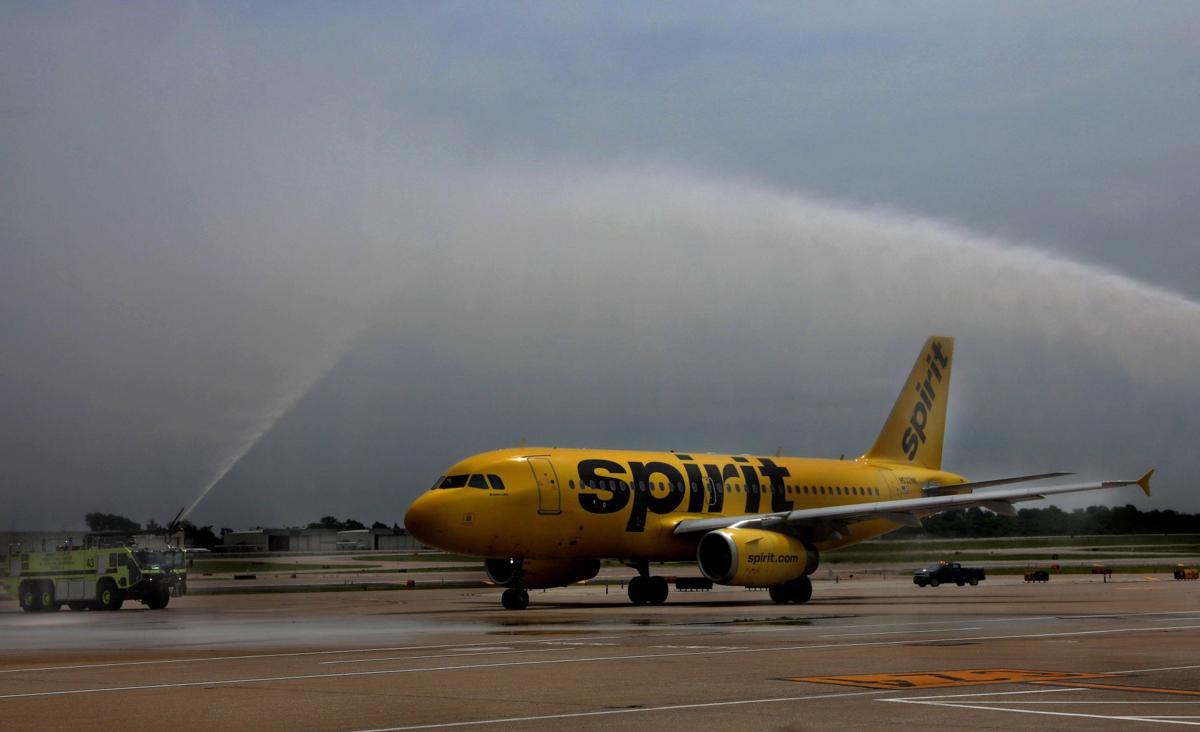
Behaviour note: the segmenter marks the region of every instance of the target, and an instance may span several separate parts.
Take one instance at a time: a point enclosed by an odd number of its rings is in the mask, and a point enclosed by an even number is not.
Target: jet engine
[[[711,531],[700,539],[697,552],[698,565],[704,576],[715,583],[753,587],[763,587],[783,584],[814,572],[819,564],[819,554],[816,548],[792,536],[762,529],[728,528]]]
[[[600,560],[547,560],[531,559],[519,560],[512,558],[492,558],[485,561],[485,567],[488,578],[495,584],[503,586],[518,586],[528,589],[538,589],[562,586],[591,579],[596,576],[600,568]]]

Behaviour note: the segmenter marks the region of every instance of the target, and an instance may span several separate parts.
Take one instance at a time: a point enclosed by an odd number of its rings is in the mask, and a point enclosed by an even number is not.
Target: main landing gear
[[[647,562],[640,562],[632,565],[640,573],[628,582],[628,595],[631,602],[635,605],[661,605],[665,603],[669,593],[668,582],[662,576],[650,576]]]
[[[769,595],[773,601],[780,604],[793,603],[802,604],[808,602],[812,595],[812,584],[808,576],[803,576],[782,584],[769,586]]]

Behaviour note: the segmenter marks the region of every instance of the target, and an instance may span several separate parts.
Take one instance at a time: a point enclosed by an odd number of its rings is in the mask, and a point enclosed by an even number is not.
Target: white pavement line
[[[696,709],[728,706],[777,703],[883,694],[895,691],[895,689],[788,697],[736,700],[732,701],[671,705],[651,707],[611,709],[558,714],[438,723],[362,730],[359,732],[403,732],[409,730],[431,729],[542,721],[622,714],[629,714]]]
[[[1168,724],[1178,724],[1194,726],[1200,726],[1200,722],[1192,722],[1179,718],[1170,718],[1147,716],[1106,715],[1069,712],[1059,712],[1047,710],[1023,709],[1009,707],[991,706],[984,704],[972,704],[930,701],[913,701],[908,703],[946,708],[953,708],[1049,716],[1098,719],[1112,721],[1146,722]],[[903,699],[888,699],[886,701],[907,702]]]
[[[860,637],[870,636],[891,635],[906,633],[923,633],[950,632],[972,630],[980,630],[983,626],[972,626],[974,627],[944,628],[920,630],[908,630],[886,631],[867,633],[829,634],[817,636],[821,638]]]
[[[417,656],[383,657],[377,658],[355,659],[319,662],[319,665],[331,665],[401,660],[419,660],[443,658],[455,658],[475,656],[502,655],[525,653],[540,653],[563,652],[574,648],[538,648],[536,649],[510,650],[497,650],[473,653],[457,653]]]
[[[697,626],[697,628],[706,628],[714,630],[722,630],[727,633],[753,633],[816,630],[825,629],[817,626],[793,626],[754,628],[738,628],[726,630],[715,625]],[[840,630],[860,628],[877,628],[921,626],[945,624],[946,619],[941,620],[898,623],[880,623],[837,625],[829,626],[829,630]],[[963,619],[968,622],[989,623],[1015,623],[1044,620],[1056,620],[1058,616],[1028,616],[1022,617],[987,618],[975,618]]]
[[[690,656],[710,656],[749,653],[759,654],[788,651],[806,651],[858,647],[891,646],[912,643],[926,643],[995,640],[1034,639],[1039,638],[1136,632],[1157,632],[1200,628],[1200,625],[1146,628],[1130,628],[1016,635],[949,637],[933,639],[876,641],[856,643],[842,643],[725,650],[681,651],[683,652],[558,659],[549,659],[435,667],[394,669],[271,677],[123,686],[20,693],[0,695],[0,699],[20,698],[153,689],[313,679],[480,669],[485,668],[629,660]]]
[[[115,662],[91,664],[49,666],[43,667],[12,669],[0,669],[0,674],[53,671],[152,665],[163,665],[220,661],[243,660],[360,653],[393,652],[447,648],[466,648],[472,646],[484,646],[495,645],[494,641],[473,644],[465,643],[412,646],[293,652],[207,657]],[[563,640],[570,641],[600,640],[621,638],[625,636],[611,635],[613,636],[593,636]],[[538,639],[507,641],[511,644],[523,644],[565,642]]]
[[[1187,670],[1200,668],[1200,665],[1188,665],[1184,666],[1165,667],[1153,668],[1149,668],[1129,670],[1103,672],[1109,674],[1129,674],[1147,672],[1167,671],[1176,670]]]

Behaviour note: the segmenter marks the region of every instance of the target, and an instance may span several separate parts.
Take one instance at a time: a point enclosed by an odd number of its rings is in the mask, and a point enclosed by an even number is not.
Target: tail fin
[[[931,336],[926,342],[879,436],[864,458],[911,464],[932,469],[940,469],[954,345],[954,339],[949,337]]]

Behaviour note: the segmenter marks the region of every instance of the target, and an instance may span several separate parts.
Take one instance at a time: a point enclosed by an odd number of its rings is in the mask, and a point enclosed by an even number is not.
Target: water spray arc
[[[177,515],[171,526],[171,530],[177,528],[225,477],[275,426],[286,415],[322,380],[335,369],[349,351],[351,346],[363,329],[359,329],[335,351],[335,356],[296,387],[286,393],[273,408],[258,420],[253,430],[229,456],[218,467],[214,475],[204,486],[193,501]]]

